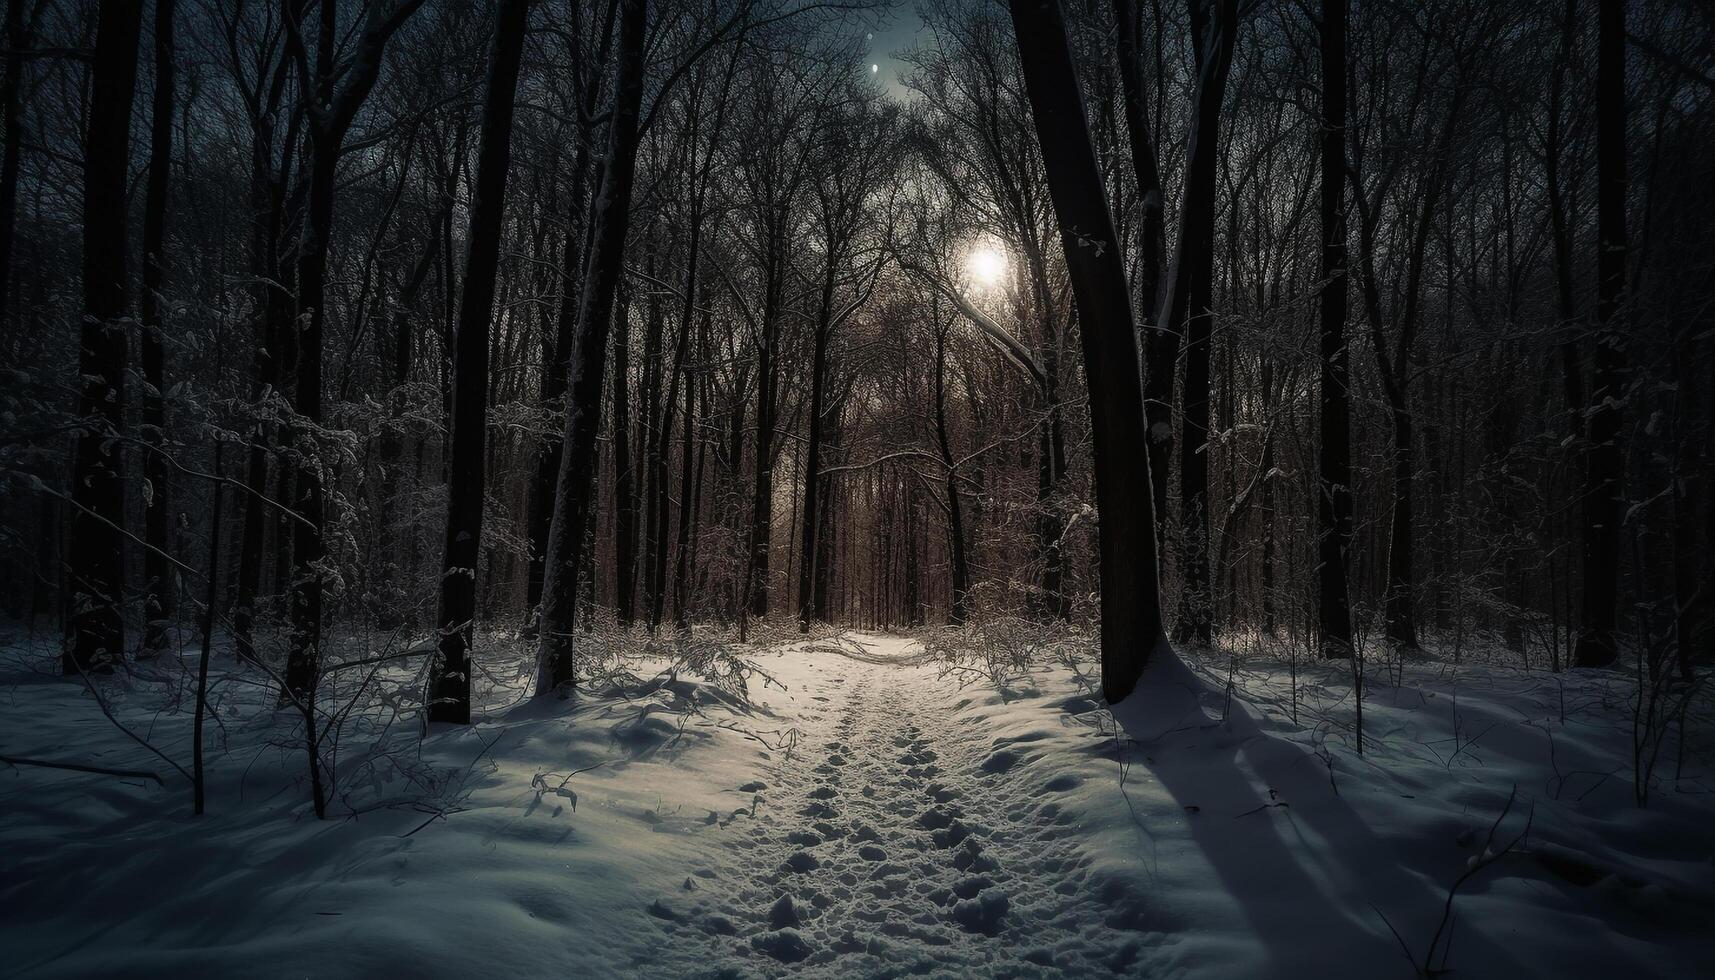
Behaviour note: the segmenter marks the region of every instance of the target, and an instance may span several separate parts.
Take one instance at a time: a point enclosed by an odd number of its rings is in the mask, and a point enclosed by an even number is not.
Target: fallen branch
[[[105,768],[74,763],[35,759],[0,755],[0,763],[16,766],[31,766],[131,778],[141,778],[153,780],[157,785],[165,785],[159,775],[151,771]]]

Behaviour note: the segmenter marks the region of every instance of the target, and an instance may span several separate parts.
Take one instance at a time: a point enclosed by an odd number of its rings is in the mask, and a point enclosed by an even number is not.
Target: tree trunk
[[[296,346],[289,356],[296,359],[294,409],[311,428],[322,425],[322,358],[326,313],[326,279],[333,224],[337,166],[344,137],[378,77],[387,39],[423,0],[403,0],[384,18],[376,7],[369,10],[354,52],[336,66],[337,4],[332,0],[322,0],[313,93],[309,91],[315,105],[310,122],[309,185],[305,232],[299,254]],[[323,586],[320,566],[326,550],[323,535],[324,474],[314,460],[296,472],[298,520],[293,522],[293,558],[290,591],[291,632],[285,678],[286,690],[311,716],[319,671]],[[325,803],[319,790],[316,794],[318,816],[324,816]],[[336,90],[335,69],[340,67],[343,78]],[[312,771],[317,766],[312,745]]]
[[[1320,141],[1322,268],[1318,293],[1320,316],[1320,396],[1319,489],[1317,495],[1318,626],[1322,656],[1331,660],[1352,656],[1352,633],[1347,572],[1352,526],[1350,447],[1349,359],[1345,333],[1347,306],[1347,234],[1345,189],[1346,81],[1346,0],[1323,0],[1321,25],[1322,123]],[[1272,544],[1271,538],[1265,540],[1265,562]]]
[[[807,633],[818,612],[814,601],[818,546],[827,547],[827,541],[818,542],[820,508],[828,505],[819,498],[822,481],[820,475],[828,346],[835,274],[834,259],[830,253],[824,270],[818,318],[815,324],[810,379],[811,386],[805,471],[803,477],[803,511],[798,599],[800,633]],[[944,422],[940,427],[945,445]]]
[[[689,629],[689,598],[687,593],[701,481],[702,462],[696,451],[697,399],[700,379],[694,374],[687,379],[685,387],[685,413],[682,436],[679,497],[680,501],[676,548],[676,561],[673,579],[673,606],[675,627],[682,632]]]
[[[486,479],[486,432],[490,329],[498,269],[516,90],[528,18],[529,0],[500,0],[496,15],[469,232],[468,249],[454,363],[452,456],[448,464],[448,499],[439,617],[439,667],[428,708],[428,720],[467,724],[471,713],[470,649],[475,615],[475,582],[479,562]]]
[[[552,516],[554,487],[562,445],[556,433],[543,434],[536,456],[536,467],[528,504],[531,542],[526,598],[530,628],[534,628],[538,614],[545,566],[544,559],[548,532]],[[574,295],[581,278],[584,254],[583,246],[587,231],[583,221],[586,204],[586,172],[589,165],[587,150],[581,141],[572,166],[572,182],[566,232],[563,240],[561,272],[562,289],[566,296]],[[556,328],[552,346],[546,345],[541,394],[544,408],[560,408],[565,393],[567,377],[567,357],[574,337],[576,304],[563,299],[556,314]],[[615,398],[621,397],[616,387]]]
[[[1577,666],[1598,667],[1612,664],[1616,658],[1616,623],[1619,558],[1618,550],[1625,463],[1620,437],[1621,408],[1627,396],[1624,311],[1627,267],[1626,199],[1628,183],[1626,152],[1625,35],[1625,0],[1602,0],[1599,8],[1597,97],[1598,267],[1597,331],[1591,394],[1584,494],[1582,627],[1574,654]]]
[[[332,229],[340,135],[326,118],[311,119],[308,188],[305,231],[298,264],[297,332],[290,358],[295,358],[294,409],[303,422],[315,428],[322,423],[322,355],[325,321],[325,284]],[[322,475],[314,459],[297,471],[294,506],[301,519],[292,523],[293,561],[289,589],[290,633],[284,693],[306,705],[311,703],[319,672],[319,652],[323,592],[319,565],[324,556]],[[337,4],[322,0],[314,99],[324,109],[332,102]]]
[[[662,419],[654,445],[652,483],[654,490],[652,525],[657,529],[652,541],[649,628],[652,633],[658,629],[663,619],[667,594],[668,534],[671,525],[668,464],[681,386],[689,387],[685,375],[695,314],[703,217],[701,206],[702,195],[694,191],[686,252],[687,270],[677,336],[670,372],[670,378],[662,409]],[[691,465],[690,455],[687,451],[681,460],[681,474],[688,473]],[[695,126],[690,138],[695,143]],[[692,423],[688,417],[684,425],[688,426]]]
[[[586,129],[574,153],[569,211],[561,265],[562,298],[555,316],[556,330],[552,348],[546,352],[541,394],[544,406],[561,410],[566,389],[569,355],[575,343],[577,300],[593,226],[587,219],[589,203],[586,184],[593,132]],[[529,494],[528,516],[531,539],[530,564],[527,579],[528,632],[533,636],[539,620],[547,543],[555,501],[556,482],[563,447],[557,433],[545,433],[537,450],[536,470]],[[598,48],[582,91],[582,119],[594,118],[604,87],[603,78],[612,40],[616,2],[606,0]],[[582,33],[581,20],[585,7],[575,4],[570,7],[572,45],[576,45]]]
[[[654,600],[656,546],[662,533],[659,524],[659,492],[665,466],[660,458],[663,435],[662,387],[665,322],[659,289],[652,287],[647,291],[644,314],[643,354],[637,410],[642,444],[638,468],[641,484],[640,502],[642,513],[639,587],[641,592],[641,615],[651,629]],[[659,230],[652,221],[645,249],[645,274],[652,279],[658,278],[660,244],[656,237]]]
[[[1561,109],[1566,77],[1572,66],[1574,41],[1577,33],[1577,0],[1566,0],[1557,58],[1551,75],[1549,100],[1544,140],[1545,180],[1553,244],[1557,308],[1563,330],[1571,330],[1576,319],[1575,278],[1573,265],[1571,224],[1560,174],[1563,133]],[[1567,401],[1567,414],[1573,433],[1581,437],[1585,430],[1585,398],[1578,340],[1574,337],[1560,344],[1564,393]]]
[[[11,52],[5,61],[4,73],[0,77],[0,112],[4,113],[4,147],[0,154],[0,341],[10,342],[9,325],[11,268],[16,226],[16,206],[23,137],[21,129],[24,52],[29,45],[28,32],[23,17],[25,0],[7,0],[4,25],[4,42]]]
[[[150,155],[144,212],[140,356],[145,384],[142,396],[142,436],[152,449],[145,454],[144,475],[151,492],[145,497],[145,621],[144,650],[157,656],[167,647],[166,625],[173,612],[175,595],[170,562],[170,469],[162,451],[165,436],[163,320],[161,294],[164,284],[166,221],[169,198],[174,101],[173,0],[156,0],[154,33],[155,47],[155,86],[152,111]]]
[[[591,480],[601,419],[601,401],[609,325],[615,293],[622,271],[636,163],[638,122],[642,96],[647,0],[622,0],[614,102],[610,114],[608,151],[600,191],[592,209],[594,246],[586,273],[571,364],[571,400],[567,407],[566,428],[544,574],[537,693],[570,687],[575,681],[573,646],[578,579],[583,557],[583,533],[590,510]]]
[[[747,548],[744,603],[748,615],[759,617],[767,615],[772,523],[774,429],[778,404],[778,336],[786,265],[783,216],[772,210],[768,216],[768,254],[766,259],[764,307],[758,355],[755,463],[755,480]]]
[[[127,311],[127,259],[126,182],[142,6],[129,0],[102,0],[98,9],[96,45],[91,70],[91,96],[85,144],[83,217],[83,318],[80,326],[79,371],[82,379],[79,411],[86,429],[76,439],[68,549],[71,639],[61,665],[66,674],[110,670],[125,654],[123,611],[125,512],[123,469],[118,446],[107,438],[123,427],[128,336],[122,321]]]
[[[636,468],[631,439],[634,430],[630,408],[630,369],[629,290],[621,283],[612,328],[618,331],[614,346],[613,399],[613,482],[615,517],[614,559],[616,580],[615,608],[618,621],[622,626],[629,626],[635,619],[637,549],[639,541],[639,512],[635,480]]]
[[[947,327],[938,326],[936,337],[936,359],[934,392],[936,435],[945,474],[944,485],[949,526],[948,548],[951,567],[951,587],[949,621],[952,626],[963,626],[968,614],[969,568],[958,479],[957,462],[952,452],[947,425],[945,404],[946,344]]]
[[[1213,615],[1209,555],[1208,473],[1211,372],[1214,226],[1220,114],[1236,33],[1236,3],[1224,0],[1216,5],[1212,24],[1202,6],[1193,6],[1193,37],[1199,71],[1195,100],[1196,122],[1188,153],[1184,199],[1178,243],[1173,258],[1166,324],[1173,327],[1184,324],[1185,383],[1180,426],[1180,494],[1183,541],[1180,564],[1181,592],[1176,639],[1205,647],[1212,642]]]
[[[1105,697],[1112,704],[1130,695],[1152,658],[1171,657],[1160,615],[1157,546],[1148,454],[1135,452],[1145,441],[1143,395],[1139,378],[1136,325],[1124,265],[1090,135],[1059,2],[1012,0],[1011,10],[1027,90],[1077,306],[1090,398],[1099,525],[1098,536],[1101,601],[1102,684]]]
[[[1154,144],[1147,121],[1140,50],[1142,25],[1134,0],[1112,0],[1117,27],[1116,50],[1133,170],[1141,205],[1141,220],[1137,291],[1144,309],[1143,331],[1146,353],[1144,392],[1154,511],[1159,536],[1167,513],[1168,477],[1173,446],[1171,421],[1178,324],[1158,322],[1156,315],[1162,281],[1164,242],[1164,196]]]

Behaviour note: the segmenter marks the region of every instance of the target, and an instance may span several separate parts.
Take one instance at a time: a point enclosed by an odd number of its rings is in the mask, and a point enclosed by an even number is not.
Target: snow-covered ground
[[[420,742],[404,720],[376,747],[375,701],[344,752],[334,820],[311,814],[291,714],[265,710],[268,693],[223,659],[223,716],[211,729],[209,814],[194,818],[185,780],[113,726],[81,682],[57,679],[46,645],[12,642],[0,670],[0,754],[160,772],[165,782],[0,765],[0,973],[23,976],[894,976],[1411,977],[1443,920],[1450,886],[1491,848],[1453,900],[1448,965],[1460,976],[1707,977],[1715,960],[1715,801],[1707,702],[1693,709],[1684,759],[1670,736],[1647,807],[1634,800],[1630,687],[1625,677],[1424,663],[1374,667],[1364,705],[1365,755],[1357,754],[1345,671],[1213,653],[1151,678],[1152,692],[1110,713],[1098,702],[1087,650],[996,677],[896,636],[852,635],[743,651],[762,672],[748,675],[747,694],[683,674],[640,678],[566,701],[517,698],[520,670],[490,670],[485,718],[467,729],[437,728]],[[188,708],[178,665],[151,665],[141,677],[99,682],[116,719],[187,766]]]

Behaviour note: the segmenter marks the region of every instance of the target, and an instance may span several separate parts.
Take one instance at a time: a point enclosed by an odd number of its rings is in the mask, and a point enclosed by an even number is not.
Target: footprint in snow
[[[751,944],[756,950],[784,963],[796,963],[808,958],[813,950],[795,929],[788,928],[752,937]]]

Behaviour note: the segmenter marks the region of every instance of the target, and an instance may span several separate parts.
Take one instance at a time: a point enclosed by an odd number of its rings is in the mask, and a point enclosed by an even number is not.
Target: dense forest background
[[[0,255],[0,593],[10,618],[66,632],[70,673],[194,645],[206,625],[312,701],[321,650],[435,635],[446,663],[461,664],[475,633],[540,636],[547,685],[576,679],[567,626],[780,631],[838,622],[885,630],[1010,616],[1090,622],[1099,592],[1091,418],[1078,319],[1008,10],[982,0],[930,0],[897,79],[877,77],[867,38],[904,10],[790,0],[446,2],[8,0]],[[1089,125],[1141,324],[1148,453],[1168,630],[1186,644],[1268,644],[1337,655],[1379,641],[1452,653],[1503,648],[1539,667],[1622,663],[1665,685],[1711,654],[1715,243],[1715,8],[1699,2],[1355,2],[1341,12],[1344,71],[1328,71],[1329,12],[1301,2],[1113,2],[1065,10]],[[1330,480],[1322,453],[1336,412],[1349,411],[1349,475]],[[1344,590],[1353,637],[1328,638],[1330,588]],[[1345,127],[1325,125],[1330,86],[1344,87]],[[1350,534],[1329,579],[1329,519]]]

